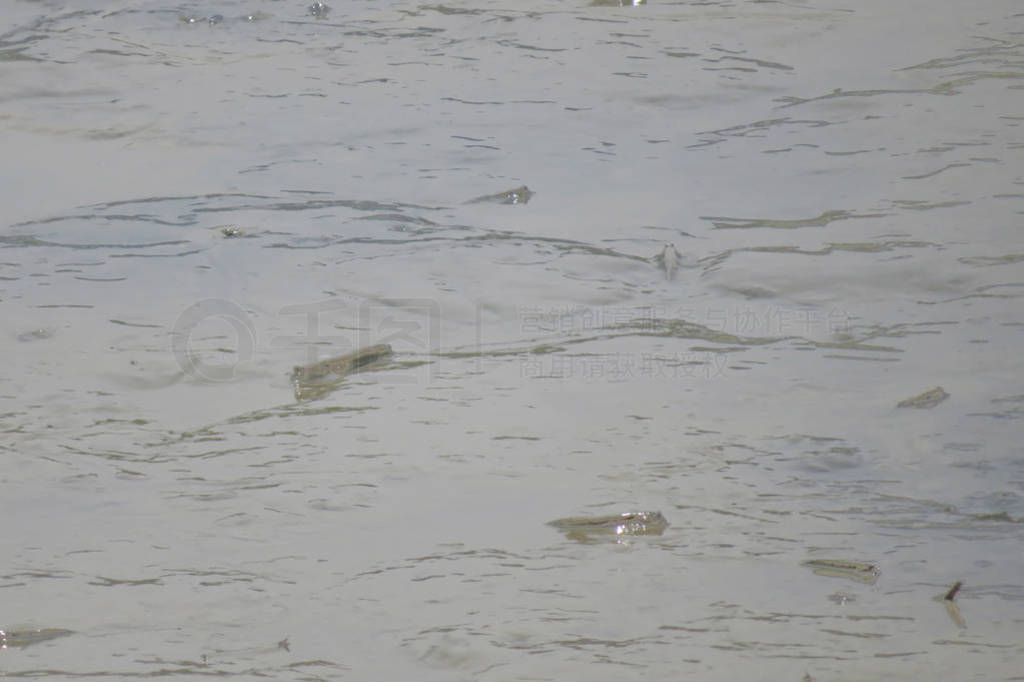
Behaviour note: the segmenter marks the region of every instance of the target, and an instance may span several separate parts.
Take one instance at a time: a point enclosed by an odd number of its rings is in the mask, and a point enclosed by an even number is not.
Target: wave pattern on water
[[[0,509],[7,520],[0,569],[0,666],[9,677],[272,677],[276,679],[619,679],[626,668],[650,680],[892,678],[911,664],[917,677],[981,679],[1019,674],[1024,526],[1021,371],[1020,126],[1021,16],[1008,0],[961,3],[938,12],[873,0],[855,6],[605,1],[552,4],[357,2],[59,0],[11,4],[0,27],[6,220],[0,227],[0,352]],[[293,401],[292,369],[386,342],[396,355],[372,371],[345,376],[314,401]],[[667,526],[617,542],[579,542],[546,524],[550,519],[612,517],[634,510],[660,510]]]

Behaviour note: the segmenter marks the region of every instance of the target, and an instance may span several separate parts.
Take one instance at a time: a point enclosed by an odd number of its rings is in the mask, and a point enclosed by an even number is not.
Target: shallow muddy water
[[[1024,247],[1020,227],[1024,204],[1024,13],[1010,0],[959,3],[939,13],[927,2],[516,3],[290,2],[86,2],[14,2],[0,15],[0,128],[3,217],[0,227],[0,514],[0,632],[0,676],[110,677],[481,680],[1014,679],[1024,658],[1024,381]],[[307,401],[294,401],[292,369],[383,343],[395,354]],[[660,511],[663,531],[580,543],[548,521]]]

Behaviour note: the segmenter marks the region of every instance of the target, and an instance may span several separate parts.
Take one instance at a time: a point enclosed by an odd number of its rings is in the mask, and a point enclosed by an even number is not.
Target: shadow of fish
[[[465,203],[469,204],[483,203],[514,204],[526,204],[535,193],[530,190],[525,185],[516,188],[495,194],[481,196],[470,200]]]
[[[308,400],[318,398],[337,388],[346,376],[389,358],[394,352],[389,344],[377,344],[351,353],[304,366],[295,366],[291,375],[296,400]]]

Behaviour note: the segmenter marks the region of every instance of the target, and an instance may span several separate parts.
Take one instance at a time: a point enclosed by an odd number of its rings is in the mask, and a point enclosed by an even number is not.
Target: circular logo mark
[[[221,299],[205,299],[190,306],[178,317],[172,331],[172,350],[181,369],[193,377],[210,382],[225,382],[234,379],[238,366],[253,359],[255,349],[256,333],[250,317],[243,308],[234,302]],[[215,327],[226,322],[234,331],[234,347],[222,345],[226,335]],[[230,356],[234,359],[229,363],[204,362],[202,353],[205,349],[207,356],[215,352],[219,357]],[[201,337],[201,330],[208,333]]]

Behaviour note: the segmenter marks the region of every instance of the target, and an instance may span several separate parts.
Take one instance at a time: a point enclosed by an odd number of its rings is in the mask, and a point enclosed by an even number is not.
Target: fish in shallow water
[[[46,629],[12,630],[6,630],[0,629],[0,649],[25,647],[66,636],[73,634],[72,630],[57,628],[44,628]]]
[[[813,559],[802,562],[802,565],[812,569],[815,574],[824,576],[841,578],[869,584],[874,584],[881,572],[874,563],[840,559]]]
[[[482,203],[515,204],[526,204],[534,194],[526,185],[495,194],[481,196],[468,201],[469,204]]]
[[[568,538],[582,542],[594,542],[602,536],[611,536],[618,539],[624,536],[647,535],[660,535],[669,524],[661,512],[627,512],[615,515],[588,517],[570,517],[553,520],[547,523],[565,534]]]
[[[934,407],[948,398],[949,394],[945,392],[940,385],[919,395],[903,400],[897,404],[897,408],[903,408],[912,407],[922,409],[929,409]]]
[[[666,243],[661,252],[653,257],[654,262],[664,271],[667,280],[673,279],[676,272],[682,265],[683,259],[682,254],[678,251],[673,243]]]
[[[377,344],[340,356],[304,366],[294,366],[291,378],[297,400],[312,399],[323,395],[337,387],[344,377],[361,369],[390,357],[394,352],[389,344]]]

